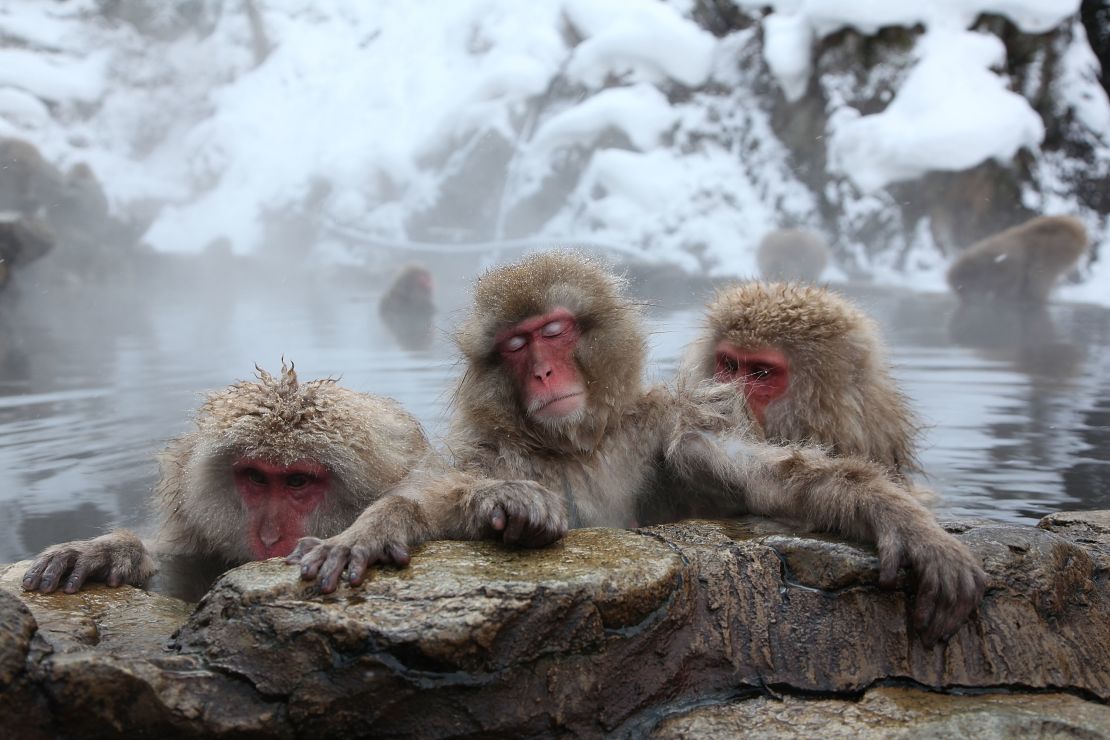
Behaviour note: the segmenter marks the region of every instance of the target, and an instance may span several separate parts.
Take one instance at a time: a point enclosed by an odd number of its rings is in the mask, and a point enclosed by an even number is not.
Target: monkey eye
[[[247,468],[244,472],[245,475],[251,483],[258,485],[267,485],[268,481],[266,475],[261,471],[255,468]]]
[[[526,340],[524,336],[518,335],[519,336],[514,336],[505,341],[502,346],[503,351],[514,352],[521,350],[526,345]]]
[[[309,475],[302,473],[293,473],[286,476],[285,482],[287,487],[295,489],[305,487],[309,482]]]
[[[739,363],[735,358],[724,354],[721,358],[724,370],[728,375],[733,376],[739,372]]]
[[[553,337],[562,334],[566,329],[566,322],[560,320],[556,320],[548,323],[542,327],[541,332],[542,336],[547,337]]]
[[[766,379],[773,375],[775,369],[773,366],[759,363],[755,363],[751,365],[749,373],[748,372],[749,377],[756,379]]]

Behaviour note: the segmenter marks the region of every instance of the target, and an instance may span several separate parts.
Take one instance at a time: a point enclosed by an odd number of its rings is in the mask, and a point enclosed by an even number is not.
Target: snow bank
[[[229,238],[238,252],[272,248],[271,239],[300,238],[296,221],[321,217],[385,241],[406,242],[408,224],[438,203],[465,154],[489,139],[507,151],[508,165],[467,185],[504,193],[501,214],[532,198],[574,166],[537,238],[566,241],[578,238],[635,245],[651,256],[721,273],[752,274],[755,246],[766,231],[785,225],[818,225],[821,209],[772,123],[771,106],[756,88],[763,58],[790,101],[801,97],[809,87],[814,43],[846,26],[868,34],[886,25],[926,27],[914,53],[916,62],[885,110],[869,117],[836,105],[826,137],[830,163],[865,191],[939,167],[961,169],[992,157],[1008,159],[1021,147],[1037,147],[1043,127],[1027,103],[993,70],[1005,54],[997,38],[965,30],[982,11],[1006,15],[1024,31],[1045,32],[1075,13],[1079,0],[843,0],[734,0],[741,6],[772,9],[760,25],[717,39],[689,18],[693,0],[471,0],[459,3],[351,2],[344,0],[255,0],[271,51],[261,62],[255,58],[255,33],[241,3],[201,0],[204,23],[164,41],[144,37],[125,22],[106,20],[98,0],[57,3],[0,0],[0,135],[27,138],[63,169],[81,160],[93,166],[116,210],[146,198],[164,204],[145,239],[162,250],[197,251],[219,236]],[[1110,106],[1091,77],[1092,57],[1077,44],[1062,59],[1065,102],[1091,132],[1110,130]],[[930,286],[944,270],[936,251],[905,254],[862,255],[860,264],[879,273],[904,269]],[[881,205],[881,193],[855,193],[841,202],[846,217],[870,218]],[[1066,209],[1063,185],[1036,204],[1044,211]]]
[[[966,170],[992,157],[1008,163],[1021,147],[1036,148],[1044,137],[1044,124],[1023,97],[1009,90],[1005,80],[989,70],[1005,62],[1005,47],[996,36],[941,27],[930,29],[918,42],[919,60],[888,107],[881,113],[860,117],[850,109],[841,109],[830,122],[831,138],[829,150],[831,168],[848,176],[863,190],[876,190],[892,182],[914,179],[931,170]]]

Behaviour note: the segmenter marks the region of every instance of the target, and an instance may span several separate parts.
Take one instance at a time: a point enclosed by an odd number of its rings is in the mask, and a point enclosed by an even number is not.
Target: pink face
[[[307,535],[306,526],[308,518],[324,500],[330,485],[330,474],[327,469],[311,460],[301,460],[288,465],[282,465],[255,458],[242,458],[235,461],[232,467],[234,484],[247,510],[247,544],[256,560],[288,555],[300,538]]]
[[[585,406],[586,392],[573,353],[581,333],[574,316],[568,309],[558,308],[542,315],[531,317],[498,334],[495,339],[497,350],[513,377],[528,415],[538,419],[560,419],[570,416]]]
[[[755,415],[758,422],[763,426],[767,405],[785,395],[789,387],[789,366],[786,356],[778,349],[768,348],[751,351],[740,348],[724,339],[715,348],[715,377],[718,381],[733,383],[743,390],[749,406]]]

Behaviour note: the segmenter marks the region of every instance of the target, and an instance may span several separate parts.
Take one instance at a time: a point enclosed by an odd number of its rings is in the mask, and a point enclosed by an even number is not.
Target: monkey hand
[[[959,540],[937,526],[926,530],[926,534],[892,533],[879,538],[880,574],[880,585],[885,588],[893,588],[900,564],[907,563],[916,571],[917,585],[913,614],[913,623],[927,646],[946,640],[955,633],[981,600],[986,588],[987,577],[975,555]]]
[[[64,580],[63,592],[71,594],[77,592],[86,581],[103,581],[113,588],[124,584],[141,586],[157,571],[157,567],[140,539],[131,532],[119,531],[88,540],[70,542],[50,547],[38,556],[25,574],[22,583],[23,590],[47,593],[54,592]]]
[[[489,482],[476,488],[470,495],[467,505],[469,518],[487,535],[500,536],[503,542],[528,547],[540,547],[545,546],[565,536],[568,526],[564,499],[537,482],[526,480],[502,480]]]
[[[342,573],[347,570],[347,579],[353,587],[361,584],[370,565],[378,563],[406,567],[410,561],[410,548],[429,539],[427,523],[417,503],[397,495],[389,495],[375,502],[344,532],[325,540],[312,537],[301,538],[285,562],[300,565],[302,581],[318,579],[321,593],[331,593],[336,590]]]

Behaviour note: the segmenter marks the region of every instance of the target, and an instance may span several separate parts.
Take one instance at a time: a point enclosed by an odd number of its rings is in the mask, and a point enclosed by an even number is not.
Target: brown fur
[[[713,378],[715,365],[714,347],[723,339],[749,351],[773,347],[785,353],[791,369],[790,389],[785,396],[769,405],[764,422],[764,432],[772,441],[820,445],[836,456],[853,455],[876,461],[900,476],[921,470],[915,454],[919,425],[905,398],[890,375],[887,356],[877,324],[847,299],[827,289],[804,284],[750,282],[721,289],[707,308],[707,325],[701,337],[688,350],[682,371],[690,380]]]
[[[379,313],[385,326],[403,348],[413,350],[426,349],[431,345],[433,338],[433,319],[436,311],[431,284],[432,276],[427,269],[419,265],[407,265],[400,270],[379,302]]]
[[[304,579],[320,578],[322,591],[334,591],[345,567],[352,585],[361,582],[368,562],[408,563],[408,547],[433,537],[469,538],[499,536],[507,542],[536,546],[555,540],[570,526],[622,526],[673,521],[684,516],[752,512],[791,520],[806,528],[830,530],[878,543],[884,583],[891,584],[904,557],[925,577],[915,619],[927,642],[951,634],[980,599],[986,579],[972,553],[938,526],[930,514],[881,467],[859,458],[832,458],[817,447],[767,445],[750,421],[743,396],[725,384],[699,382],[642,390],[644,334],[638,309],[622,296],[622,281],[594,262],[571,252],[538,255],[489,272],[476,283],[474,309],[458,333],[466,367],[456,393],[457,412],[447,444],[454,465],[430,464],[415,471],[394,490],[420,507],[421,515],[408,522],[386,498],[374,504],[344,533],[328,540],[302,539],[288,561],[300,563]],[[571,310],[581,331],[574,358],[587,382],[586,413],[551,422],[525,415],[508,371],[493,346],[497,332],[557,307]]]
[[[1088,239],[1085,227],[1078,219],[1061,216],[1042,216],[998,233],[971,246],[952,264],[947,276],[949,284],[961,299],[972,302],[983,301],[1044,302],[1062,275],[1073,267],[1088,249]]]
[[[257,381],[242,381],[209,395],[195,415],[196,429],[171,441],[160,457],[161,476],[155,488],[155,501],[163,522],[152,548],[159,555],[196,555],[230,566],[253,559],[244,537],[245,515],[240,497],[232,488],[231,463],[237,457],[256,457],[287,464],[307,457],[329,469],[333,479],[326,501],[308,518],[307,531],[326,538],[342,531],[370,504],[401,479],[429,449],[419,424],[393,400],[348,390],[330,378],[300,383],[293,368],[284,364],[277,378],[259,368]],[[132,533],[119,531],[93,540],[56,546],[44,552],[28,572],[30,590],[40,587],[35,575],[43,576],[53,560],[66,561],[66,553],[76,553],[71,562],[61,562],[41,589],[49,591],[67,571],[81,567],[81,556],[97,563],[90,573],[105,566],[102,559],[114,553],[130,553],[126,563],[99,573],[100,579],[142,585],[154,571],[154,563]]]
[[[813,282],[819,278],[827,265],[829,258],[829,250],[827,242],[821,235],[804,229],[789,228],[775,230],[765,235],[757,249],[757,263],[763,278],[771,280],[795,280]]]
[[[41,209],[50,207],[63,188],[63,178],[59,170],[44,159],[36,147],[31,143],[18,139],[0,138],[0,211],[13,210],[26,214],[35,214]]]

